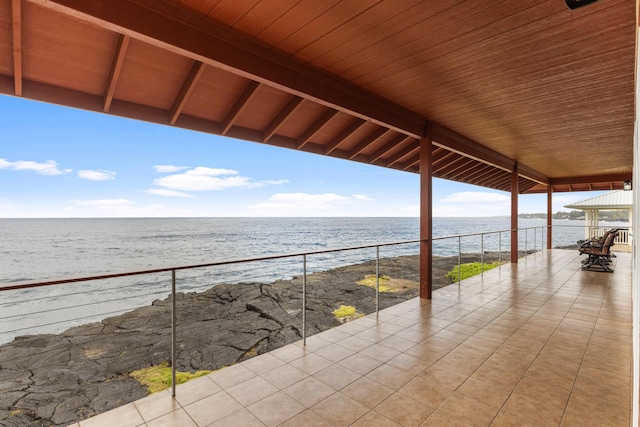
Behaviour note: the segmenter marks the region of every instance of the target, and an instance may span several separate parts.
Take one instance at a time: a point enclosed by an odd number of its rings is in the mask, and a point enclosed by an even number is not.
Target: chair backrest
[[[610,251],[611,246],[613,246],[615,238],[616,238],[618,234],[618,230],[608,232],[603,243],[602,250],[603,253],[609,253]]]

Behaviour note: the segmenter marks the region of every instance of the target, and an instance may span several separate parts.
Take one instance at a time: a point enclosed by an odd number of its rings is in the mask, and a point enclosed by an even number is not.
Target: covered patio
[[[638,286],[631,301],[633,254],[619,254],[614,275],[581,272],[577,253],[554,250],[520,259],[512,250],[511,264],[473,281],[431,293],[433,177],[443,178],[511,193],[511,230],[517,230],[519,194],[546,194],[550,243],[552,199],[556,192],[622,189],[624,181],[640,179],[634,166],[637,15],[637,1],[605,0],[570,10],[564,0],[528,1],[429,1],[113,0],[0,0],[0,93],[344,159],[420,174],[421,298],[385,311],[378,322],[369,317],[315,337],[304,349],[295,344],[182,387],[174,401],[167,392],[86,421],[80,425],[179,425],[234,425],[341,425],[356,423],[375,425],[460,425],[470,413],[479,425],[567,424],[584,425],[584,419],[609,425],[627,425],[637,419],[637,397],[632,398],[631,345],[631,310],[637,327]],[[518,248],[518,233],[511,231],[511,248]]]
[[[517,264],[508,264],[471,279],[435,291],[433,300],[416,298],[374,314],[307,338],[306,348],[298,342],[178,386],[175,401],[167,390],[79,423],[78,427],[191,426],[458,426],[465,425],[488,426],[582,426],[589,425],[630,426],[632,403],[631,255],[626,253],[617,256],[614,275],[582,271],[577,251],[555,250],[532,254]]]

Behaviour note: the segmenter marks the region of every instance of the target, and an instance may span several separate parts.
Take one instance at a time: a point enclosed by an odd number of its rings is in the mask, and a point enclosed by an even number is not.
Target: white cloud
[[[156,195],[168,197],[175,197],[190,198],[194,196],[187,193],[186,193],[173,190],[163,189],[148,189],[150,190],[146,190],[146,193],[154,195]]]
[[[354,199],[363,201],[372,202],[376,200],[365,195],[355,194],[351,196],[354,198]]]
[[[175,172],[187,169],[189,168],[188,166],[184,166],[164,165],[154,165],[153,167],[157,173],[168,173]]]
[[[269,216],[299,216],[304,215],[315,216],[334,215],[338,214],[343,215],[340,210],[347,206],[369,202],[374,200],[366,196],[358,195],[349,197],[331,193],[319,194],[297,193],[279,193],[272,195],[267,201],[248,206],[249,208],[260,215]]]
[[[502,194],[486,192],[456,192],[458,193],[453,193],[440,200],[441,202],[450,203],[505,203],[510,202],[510,196]]]
[[[182,208],[169,207],[162,204],[140,205],[133,201],[122,198],[120,199],[70,200],[68,204],[62,211],[50,216],[54,217],[59,216],[66,217],[70,216],[77,217],[173,217],[203,216],[202,212],[191,212],[190,210]]]
[[[269,184],[272,185],[289,182],[286,180],[257,182],[248,177],[240,176],[238,171],[228,169],[201,167],[196,167],[183,173],[170,175],[158,178],[154,182],[155,185],[172,190],[183,191],[218,191],[233,188],[259,188]]]
[[[77,172],[79,177],[83,179],[95,181],[102,181],[115,179],[116,175],[116,172],[109,171],[103,170],[81,170]]]
[[[33,171],[39,174],[52,176],[66,174],[71,172],[71,169],[60,170],[56,161],[48,160],[44,163],[40,163],[32,161],[21,161],[11,162],[4,158],[0,158],[0,169],[7,169],[21,171]]]
[[[476,217],[493,216],[510,215],[510,204],[511,199],[509,195],[489,192],[457,192],[449,195],[433,203],[433,216],[440,217]]]
[[[125,199],[98,199],[94,200],[75,200],[69,201],[76,206],[106,207],[107,208],[115,207],[130,206],[136,203]]]

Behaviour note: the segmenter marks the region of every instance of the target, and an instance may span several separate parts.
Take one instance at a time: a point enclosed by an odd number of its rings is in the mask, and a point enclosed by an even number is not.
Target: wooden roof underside
[[[511,170],[518,164],[520,193],[555,191],[608,190],[622,188],[622,182],[632,176],[634,106],[635,2],[627,0],[603,0],[571,12],[562,0],[393,0],[0,0],[0,93],[71,106],[419,173],[420,140],[428,135],[434,142],[433,176],[507,191],[511,190]]]

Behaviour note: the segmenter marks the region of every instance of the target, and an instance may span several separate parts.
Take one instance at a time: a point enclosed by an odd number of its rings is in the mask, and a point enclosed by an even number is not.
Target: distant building
[[[599,215],[600,211],[624,210],[628,212],[628,218],[629,224],[627,229],[621,229],[615,244],[624,244],[631,245],[632,237],[633,191],[618,190],[599,196],[588,199],[572,204],[564,206],[567,208],[581,210],[585,211],[585,238],[591,238],[601,236],[609,227],[599,226]]]

